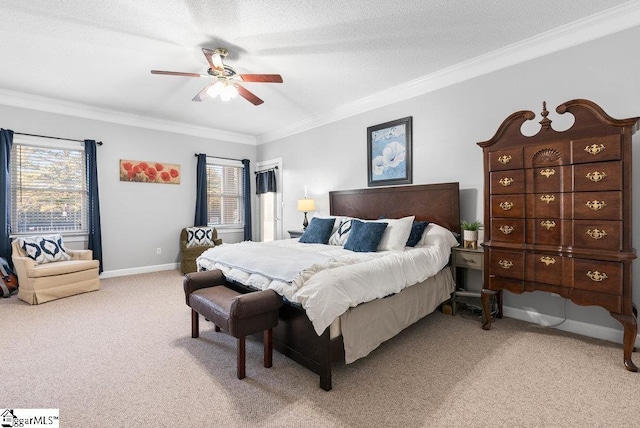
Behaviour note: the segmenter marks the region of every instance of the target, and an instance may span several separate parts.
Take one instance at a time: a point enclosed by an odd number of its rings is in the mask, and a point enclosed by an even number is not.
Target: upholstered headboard
[[[354,217],[363,219],[398,218],[415,215],[416,220],[428,221],[436,223],[456,233],[460,233],[459,183],[448,183],[372,188],[352,190],[334,191],[329,193],[331,215],[338,215]]]

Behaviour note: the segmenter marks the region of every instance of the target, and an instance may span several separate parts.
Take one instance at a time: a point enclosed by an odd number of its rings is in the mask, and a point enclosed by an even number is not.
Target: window
[[[244,169],[241,162],[215,158],[208,158],[207,163],[207,175],[208,225],[215,226],[219,226],[244,227],[244,202],[243,197],[244,193],[243,178]]]
[[[10,199],[11,221],[11,235],[30,234],[37,232],[52,232],[66,234],[87,234],[87,195],[84,145],[80,143],[53,141],[35,137],[16,136],[11,150],[10,169],[11,191]]]

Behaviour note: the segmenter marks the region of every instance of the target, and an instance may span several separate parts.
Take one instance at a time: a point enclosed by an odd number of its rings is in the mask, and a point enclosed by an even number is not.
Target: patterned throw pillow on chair
[[[19,245],[29,258],[33,259],[37,264],[41,264],[53,262],[70,260],[71,256],[67,252],[62,240],[62,236],[58,234],[39,237],[37,236],[18,238],[18,243]]]
[[[213,229],[209,227],[189,227],[191,228],[186,228],[187,232],[187,242],[186,246],[187,248],[199,246],[211,246],[214,244],[213,239]]]

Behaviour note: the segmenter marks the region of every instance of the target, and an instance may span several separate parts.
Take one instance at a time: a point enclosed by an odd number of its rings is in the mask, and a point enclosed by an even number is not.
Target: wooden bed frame
[[[459,193],[459,183],[442,183],[437,184],[374,188],[330,192],[330,215],[348,216],[364,219],[376,219],[383,217],[392,219],[415,215],[416,220],[433,222],[460,234]],[[321,388],[328,391],[332,389],[331,368],[333,363],[344,360],[344,348],[342,336],[332,339],[328,327],[321,336],[317,335],[310,320],[300,305],[287,302],[280,310],[280,321],[277,327],[273,329],[273,344],[275,349],[319,375]],[[256,291],[240,284],[228,282],[227,286],[241,292]],[[262,340],[262,333],[255,335],[258,340]]]

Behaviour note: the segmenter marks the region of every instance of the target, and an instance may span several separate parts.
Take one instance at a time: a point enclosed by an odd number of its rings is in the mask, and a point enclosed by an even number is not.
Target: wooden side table
[[[302,230],[288,230],[288,232],[291,238],[298,238],[305,232]]]
[[[458,302],[463,303],[472,303],[481,307],[480,301],[481,295],[481,291],[468,291],[465,286],[464,281],[464,276],[459,274],[458,269],[469,269],[481,271],[484,280],[484,249],[480,248],[476,249],[459,247],[454,247],[452,250],[452,266],[454,281],[456,284],[456,289],[452,295],[451,301],[452,303],[452,315],[456,315],[456,307]]]

